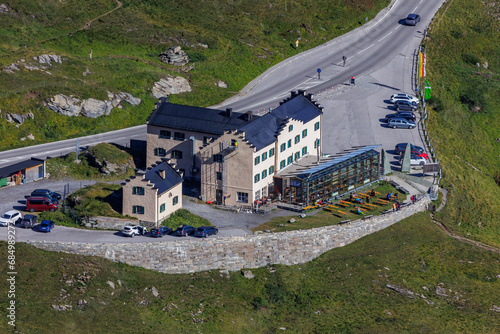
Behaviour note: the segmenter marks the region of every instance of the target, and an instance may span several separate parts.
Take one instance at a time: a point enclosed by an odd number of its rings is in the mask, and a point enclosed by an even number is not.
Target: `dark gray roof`
[[[228,112],[221,110],[198,107],[175,104],[167,102],[162,102],[158,107],[151,115],[147,124],[158,126],[188,131],[201,132],[218,135],[223,134],[224,130],[234,130],[249,122],[245,120],[245,114],[233,112],[231,117],[226,116]],[[258,116],[253,116],[254,119]]]
[[[275,109],[255,120],[240,127],[238,131],[245,132],[245,139],[247,140],[256,147],[257,151],[275,142],[277,136],[288,119],[294,119],[306,123],[322,114],[322,110],[307,98],[306,96],[300,94],[285,102]]]
[[[182,177],[166,162],[164,161],[149,170],[145,174],[145,179],[149,181],[154,184],[154,187],[158,189],[158,194],[161,194],[168,190],[182,181]],[[162,178],[159,173],[161,170],[165,170],[165,179]]]
[[[44,161],[45,160],[34,158],[29,159],[31,160],[27,160],[1,168],[0,169],[0,178],[3,178],[8,177],[18,172],[27,168],[29,168],[40,165],[43,165]]]

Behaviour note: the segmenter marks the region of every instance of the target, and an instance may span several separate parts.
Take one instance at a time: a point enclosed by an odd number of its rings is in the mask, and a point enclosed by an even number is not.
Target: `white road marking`
[[[390,32],[380,39],[377,41],[380,42],[393,33],[391,32],[393,31]]]
[[[362,50],[357,53],[358,54],[359,54],[367,50],[373,46],[375,45],[373,44],[371,44],[371,45]]]

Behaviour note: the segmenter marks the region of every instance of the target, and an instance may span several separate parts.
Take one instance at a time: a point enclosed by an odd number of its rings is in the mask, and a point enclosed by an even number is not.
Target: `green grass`
[[[19,128],[0,118],[1,150],[103,132],[145,123],[156,101],[150,96],[152,83],[167,75],[179,75],[189,79],[193,92],[170,96],[171,102],[200,106],[214,105],[233,95],[269,67],[299,52],[314,47],[357,27],[375,16],[390,0],[363,0],[359,1],[327,0],[303,0],[292,2],[270,2],[266,0],[221,2],[209,1],[200,6],[198,1],[123,1],[123,7],[93,22],[90,28],[66,35],[80,28],[88,21],[116,7],[115,1],[94,0],[40,1],[28,0],[9,1],[8,5],[17,15],[3,15],[0,24],[0,68],[22,59],[29,63],[33,62],[32,57],[44,54],[55,54],[63,56],[63,64],[53,64],[46,72],[22,70],[11,74],[0,71],[0,109],[5,112],[24,114],[31,110],[36,118],[27,121]],[[125,91],[143,100],[137,108],[123,102],[123,109],[114,109],[110,115],[92,119],[62,116],[46,108],[42,103],[55,94],[73,95],[81,99],[90,98],[107,99],[106,91],[116,92]],[[195,68],[188,73],[181,73],[177,67],[159,62],[158,55],[169,47],[179,45],[192,58]],[[214,83],[223,79],[228,85],[227,89],[217,88]],[[34,141],[18,141],[31,133],[36,137]],[[300,35],[301,41],[298,51],[292,46]],[[207,44],[208,48],[200,47],[198,43]],[[87,68],[92,74],[83,76]],[[91,61],[89,55],[91,48],[93,56]]]
[[[82,180],[115,181],[124,179],[129,176],[134,174],[135,163],[131,153],[125,151],[114,145],[106,143],[102,143],[95,146],[91,146],[85,152],[80,152],[78,157],[79,161],[76,161],[76,153],[72,152],[62,157],[48,159],[46,163],[47,169],[51,179],[55,180],[59,180],[68,178]],[[112,172],[108,174],[103,173],[94,162],[91,156],[102,165],[106,163],[114,164],[119,166],[116,172]]]
[[[252,232],[269,230],[273,232],[279,232],[308,229],[339,224],[343,220],[358,220],[365,216],[357,214],[355,208],[357,205],[352,204],[349,208],[338,207],[340,211],[347,213],[347,216],[334,212],[327,211],[323,209],[315,209],[306,213],[306,218],[300,218],[300,215],[295,216],[279,217],[274,218],[258,226],[251,229]],[[362,209],[366,212],[366,216],[373,215],[379,215],[384,211],[392,209],[392,203],[385,205],[379,205],[375,204],[376,199],[380,198],[385,199],[385,195],[390,192],[397,193],[400,201],[402,202],[406,199],[406,195],[398,191],[389,183],[385,181],[382,181],[376,186],[372,188],[381,194],[370,200],[370,204],[374,204],[378,207],[373,210]],[[366,189],[359,191],[366,193],[372,189]],[[295,222],[289,223],[291,218],[295,219]],[[343,200],[348,200],[348,197]]]
[[[289,333],[492,333],[500,331],[500,314],[489,310],[500,300],[500,255],[472,247],[448,237],[430,221],[428,213],[421,213],[379,232],[372,234],[344,247],[332,250],[308,263],[292,266],[275,265],[276,272],[270,272],[268,268],[252,269],[255,278],[248,280],[239,273],[221,274],[218,270],[184,275],[167,275],[98,258],[42,251],[20,243],[16,245],[17,261],[16,321],[18,331],[33,333],[84,333],[96,330],[111,333],[156,332],[185,333],[197,332],[210,333],[274,333],[284,326]],[[386,287],[386,283],[395,285],[426,297],[432,304],[427,304],[421,297],[408,298]],[[53,312],[51,305],[73,305],[73,312]],[[0,257],[7,258],[7,243],[0,242]],[[445,287],[447,296],[441,297],[435,293],[437,285]],[[8,298],[0,298],[1,313],[5,313]],[[83,310],[76,308],[79,299],[88,302]],[[6,332],[12,329],[2,320],[0,331]],[[153,286],[159,291],[159,297],[155,298],[150,290]],[[1,261],[0,270],[7,273],[6,261]],[[7,291],[6,280],[1,280],[0,290]],[[113,290],[106,282],[112,281],[116,286]]]
[[[171,228],[174,230],[181,225],[190,225],[194,227],[207,226],[212,226],[212,223],[206,219],[196,215],[185,209],[179,209],[161,223],[162,226],[166,226]]]
[[[500,43],[500,22],[498,18],[500,10],[492,1],[483,2],[479,1],[454,0],[450,5],[446,4],[442,9],[430,30],[425,46],[427,57],[427,74],[432,87],[431,109],[429,120],[429,129],[444,175],[442,185],[449,190],[448,203],[436,217],[456,233],[467,236],[496,246],[500,246],[500,188],[494,180],[494,173],[500,171],[500,145],[497,141],[500,131]],[[444,17],[443,11],[448,8]]]

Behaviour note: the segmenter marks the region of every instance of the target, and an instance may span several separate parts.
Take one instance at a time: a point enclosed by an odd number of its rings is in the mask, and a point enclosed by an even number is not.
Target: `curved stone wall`
[[[157,242],[133,244],[124,243],[118,244],[105,244],[37,242],[32,241],[27,243],[45,250],[104,257],[108,259],[165,273],[187,273],[210,270],[226,270],[235,271],[245,268],[257,268],[272,264],[294,265],[307,262],[332,249],[346,245],[360,238],[383,229],[416,213],[425,211],[430,201],[428,196],[425,196],[415,204],[404,207],[399,211],[352,222],[350,224],[330,226],[307,230],[273,233],[241,237],[198,239],[170,242]]]

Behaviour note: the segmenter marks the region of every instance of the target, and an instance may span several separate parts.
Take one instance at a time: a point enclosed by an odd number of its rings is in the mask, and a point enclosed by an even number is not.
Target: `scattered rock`
[[[392,316],[392,313],[388,310],[387,309],[383,311],[388,315]]]
[[[443,297],[448,297],[448,294],[446,294],[446,290],[443,286],[442,287],[443,283],[439,283],[435,290],[435,293],[440,296]]]
[[[264,230],[265,233],[271,233],[271,230]]]
[[[485,62],[482,66],[486,69],[488,69],[489,65],[488,62]]]
[[[305,218],[306,216],[306,214],[302,213],[300,216],[300,218]]]
[[[159,55],[160,60],[165,63],[172,64],[176,66],[182,66],[188,63],[189,61],[189,57],[183,50],[182,51],[180,46],[176,46],[168,49],[164,52]]]
[[[166,97],[171,94],[179,94],[185,92],[191,92],[191,88],[188,81],[184,78],[179,76],[174,77],[172,76],[167,76],[166,78],[154,83],[152,89],[152,96],[156,98]]]
[[[500,314],[500,307],[495,305],[492,305],[492,309],[491,307],[490,311],[499,312]]]
[[[19,71],[20,69],[17,63],[13,63],[9,65],[5,67],[4,67],[3,71],[9,73],[14,73],[14,71]]]
[[[70,305],[52,305],[52,308],[56,311],[72,311],[72,306]]]
[[[415,298],[415,294],[411,291],[405,288],[400,287],[390,284],[388,284],[387,282],[386,287],[395,291],[409,298]]]
[[[219,271],[221,274],[225,274],[228,275],[229,273],[229,271],[227,270],[221,270]]]
[[[113,289],[115,289],[115,284],[111,281],[107,281],[107,284]]]
[[[3,14],[9,14],[9,12],[10,12],[8,7],[6,7],[8,6],[4,4],[0,4],[0,13]]]
[[[46,55],[41,55],[37,57],[33,57],[34,60],[37,61],[42,64],[46,64],[50,66],[52,62],[62,64],[62,61],[61,56],[57,55],[52,55],[44,54]]]
[[[117,280],[118,285],[121,287],[122,287],[122,285],[121,280]]]
[[[321,313],[318,309],[318,311],[313,312],[316,314],[320,314]]]
[[[283,224],[279,224],[278,227],[283,227],[285,225]]]
[[[224,89],[228,87],[226,83],[224,81],[220,80],[219,80],[214,84],[220,88],[224,88]]]
[[[76,307],[82,310],[86,309],[85,308],[85,305],[89,303],[87,301],[83,299],[84,300],[80,300],[77,302],[77,306]]]
[[[207,47],[208,49],[208,45],[202,43],[198,43],[198,47],[199,46],[206,49]]]
[[[296,219],[292,218],[287,222],[289,223],[293,223],[296,221],[294,220]]]
[[[242,273],[245,278],[250,279],[254,278],[256,276],[249,270],[242,270]]]
[[[286,330],[286,327],[281,327],[278,329],[282,330]]]
[[[15,122],[19,124],[23,124],[24,121],[29,118],[29,119],[33,119],[34,118],[34,114],[31,112],[28,113],[23,115],[22,115],[10,113],[6,113],[5,116],[6,120],[10,123],[14,123]]]
[[[93,73],[92,71],[91,73],[88,67],[86,69],[82,74],[84,76],[88,75],[89,74]]]
[[[111,101],[102,101],[91,98],[83,101],[81,108],[81,114],[86,117],[91,118],[97,118],[103,115],[109,115],[112,109]]]

